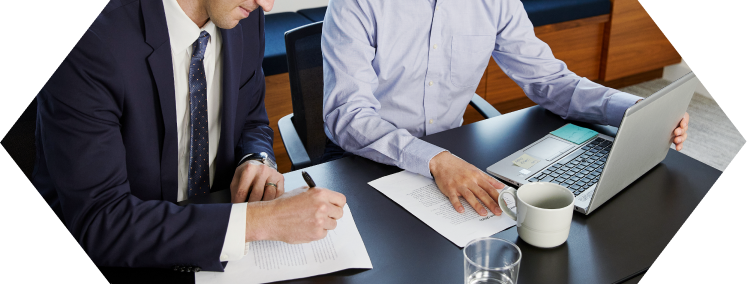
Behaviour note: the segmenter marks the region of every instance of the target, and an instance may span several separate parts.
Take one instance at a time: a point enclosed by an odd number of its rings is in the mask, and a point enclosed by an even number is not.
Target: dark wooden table
[[[638,276],[648,269],[718,178],[721,172],[671,149],[665,160],[590,215],[574,214],[569,238],[565,244],[553,249],[538,249],[519,240],[515,226],[493,236],[516,242],[523,252],[518,283],[620,283]],[[365,244],[374,268],[370,270],[357,269],[286,282],[291,283],[463,283],[463,258],[461,249],[453,244],[391,200],[366,183],[372,180],[400,171],[395,167],[379,164],[360,157],[351,157],[330,162],[305,169],[319,185],[345,194],[360,233]],[[425,137],[424,140],[444,148],[482,169],[562,126],[568,122],[539,107],[533,107]],[[154,269],[100,268],[109,281],[117,283],[190,283],[194,282],[193,275]],[[226,202],[230,199],[226,189],[199,200],[189,200],[193,203]],[[299,171],[285,174],[287,191],[304,184]],[[616,128],[576,123],[609,135],[615,135]]]

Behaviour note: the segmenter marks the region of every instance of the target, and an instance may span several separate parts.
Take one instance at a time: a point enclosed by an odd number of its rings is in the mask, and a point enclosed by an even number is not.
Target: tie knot
[[[193,44],[193,59],[203,59],[208,42],[210,38],[210,34],[209,33],[205,31],[201,31],[201,32],[198,38]]]

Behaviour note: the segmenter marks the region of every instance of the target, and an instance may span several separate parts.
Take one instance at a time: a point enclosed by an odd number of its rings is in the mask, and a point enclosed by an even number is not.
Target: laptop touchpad
[[[555,139],[550,137],[546,137],[540,142],[523,151],[527,154],[536,158],[549,161],[557,157],[561,154],[567,151],[574,146],[566,142]]]

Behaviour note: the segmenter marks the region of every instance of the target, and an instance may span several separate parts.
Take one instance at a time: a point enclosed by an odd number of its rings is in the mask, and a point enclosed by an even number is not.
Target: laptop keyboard
[[[549,182],[559,184],[568,188],[577,196],[593,185],[597,183],[602,172],[610,150],[612,142],[598,137],[583,147],[529,179],[530,182]]]

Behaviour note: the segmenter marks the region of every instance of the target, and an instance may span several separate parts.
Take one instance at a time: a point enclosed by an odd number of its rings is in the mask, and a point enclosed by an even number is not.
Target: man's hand
[[[498,204],[499,190],[503,189],[505,185],[489,176],[474,166],[455,156],[448,152],[442,152],[431,159],[429,163],[429,167],[438,187],[443,194],[448,197],[453,206],[457,212],[461,213],[465,210],[458,199],[461,195],[476,211],[479,215],[484,216],[488,215],[485,209],[478,201],[479,198],[495,215],[501,215],[501,210]]]
[[[247,201],[251,202],[263,200],[264,201],[272,200],[281,196],[284,192],[284,177],[274,169],[260,163],[256,163],[250,161],[242,164],[236,169],[234,176],[230,185],[231,197],[231,202],[234,203],[246,202]],[[249,199],[246,198],[249,194]]]
[[[307,190],[307,187],[302,187],[285,196],[271,201],[256,202],[247,204],[246,241],[269,240],[275,240],[290,243],[305,243],[322,239],[327,235],[327,231],[335,229],[337,225],[337,220],[343,216],[343,208],[346,202],[345,195],[327,189],[316,187]],[[304,191],[297,194],[292,194],[298,191]]]
[[[679,124],[673,132],[673,143],[675,143],[675,148],[678,152],[679,151],[683,148],[683,143],[687,138],[687,134],[689,119],[689,114],[685,113],[684,117],[682,119]]]

